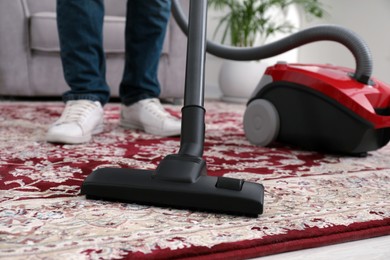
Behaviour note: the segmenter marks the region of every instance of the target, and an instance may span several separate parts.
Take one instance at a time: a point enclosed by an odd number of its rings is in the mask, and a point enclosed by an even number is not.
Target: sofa
[[[59,51],[59,43],[56,22],[56,0],[0,0],[0,96],[47,97],[54,97],[61,96],[63,92],[69,89],[64,80]],[[107,81],[111,88],[111,97],[118,97],[120,83],[123,71],[124,61],[124,36],[126,5],[126,0],[104,0],[106,13],[104,24],[104,44],[107,66]],[[158,75],[161,85],[161,98],[182,98],[184,93],[186,38],[177,25],[173,18],[170,19],[162,53],[160,58]],[[188,7],[188,1],[183,1],[183,7]]]

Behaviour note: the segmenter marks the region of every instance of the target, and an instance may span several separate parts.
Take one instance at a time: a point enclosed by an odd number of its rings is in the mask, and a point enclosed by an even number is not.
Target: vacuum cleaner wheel
[[[266,146],[274,141],[278,135],[279,131],[280,121],[279,117],[278,112],[273,104],[267,100],[263,99],[255,99],[248,105],[244,115],[244,131],[246,136],[250,143],[261,146]]]

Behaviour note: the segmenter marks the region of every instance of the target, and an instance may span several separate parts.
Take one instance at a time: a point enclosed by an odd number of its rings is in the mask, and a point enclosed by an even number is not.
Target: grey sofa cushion
[[[32,14],[39,12],[55,12],[56,8],[56,0],[21,0],[26,2],[29,13]],[[126,14],[126,6],[127,0],[104,0],[105,6],[105,14],[111,16],[125,16]],[[79,0],[82,1],[87,1],[85,0]],[[0,0],[0,1],[4,1],[5,0]]]
[[[30,18],[31,22],[30,23],[30,45],[31,49],[36,50],[52,52],[59,52],[59,42],[56,24],[56,17],[55,13],[51,12],[41,12],[33,14]]]
[[[30,46],[32,50],[51,52],[60,52],[56,20],[56,14],[53,12],[39,12],[31,15],[30,20]],[[125,53],[124,42],[125,17],[119,16],[105,16],[104,31],[104,49],[107,54],[114,53]],[[167,54],[169,50],[169,35],[166,36],[162,53]]]

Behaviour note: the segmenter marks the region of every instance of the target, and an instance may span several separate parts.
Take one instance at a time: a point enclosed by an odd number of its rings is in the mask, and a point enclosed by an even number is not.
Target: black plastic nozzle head
[[[255,217],[263,213],[264,193],[264,185],[227,178],[201,175],[194,183],[189,183],[164,180],[154,177],[155,171],[131,169],[111,168],[103,168],[95,171],[87,177],[82,186],[81,193],[92,199],[101,199],[106,200],[176,208],[229,214]],[[181,174],[180,169],[176,169],[176,175]]]

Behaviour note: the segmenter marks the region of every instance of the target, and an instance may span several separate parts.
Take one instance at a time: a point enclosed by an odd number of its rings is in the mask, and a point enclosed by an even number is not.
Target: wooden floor
[[[317,260],[365,260],[386,260],[390,259],[390,236],[383,236],[375,238],[357,241],[310,249],[296,251],[280,254],[258,258],[254,259],[269,260]]]

